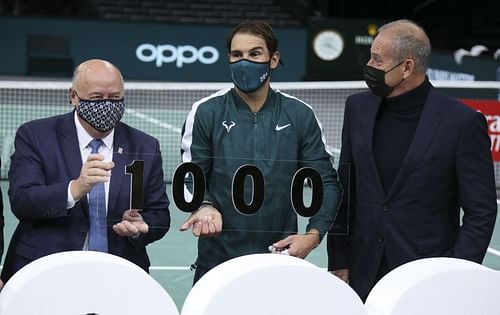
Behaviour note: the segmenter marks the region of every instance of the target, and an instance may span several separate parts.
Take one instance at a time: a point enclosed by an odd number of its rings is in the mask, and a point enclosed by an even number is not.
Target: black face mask
[[[395,87],[399,85],[404,79],[404,78],[397,84],[394,86],[388,86],[385,81],[385,75],[400,65],[405,61],[403,60],[397,64],[393,67],[386,71],[372,67],[373,66],[365,65],[363,71],[364,80],[372,92],[376,95],[384,98],[391,94]]]

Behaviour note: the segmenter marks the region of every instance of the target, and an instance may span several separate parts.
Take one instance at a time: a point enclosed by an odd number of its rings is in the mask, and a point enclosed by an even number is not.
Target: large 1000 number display
[[[172,187],[173,199],[176,205],[181,211],[188,212],[192,212],[198,209],[205,199],[206,180],[203,171],[197,164],[190,162],[179,164],[174,173]],[[235,209],[242,214],[247,215],[255,214],[261,207],[263,203],[265,194],[265,181],[262,172],[254,165],[247,164],[239,167],[233,177],[232,198]],[[305,167],[298,170],[294,175],[291,184],[290,195],[293,209],[300,215],[306,217],[314,216],[319,210],[322,204],[323,198],[323,182],[321,176],[315,169],[309,167]],[[131,209],[142,209],[143,197],[143,182],[142,182],[144,162],[135,160],[126,167],[126,173],[131,175]],[[248,175],[252,180],[252,184],[253,198],[249,203],[245,202],[244,194],[245,188],[245,179]],[[309,207],[305,204],[303,196],[304,183],[307,179],[311,183],[312,191],[311,201]],[[192,176],[192,199],[187,201],[184,194],[185,180],[189,174]]]

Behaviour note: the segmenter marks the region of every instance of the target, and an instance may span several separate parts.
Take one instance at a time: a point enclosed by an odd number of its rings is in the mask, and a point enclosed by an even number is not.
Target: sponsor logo
[[[275,130],[278,131],[282,130],[290,126],[291,125],[290,123],[282,126],[277,125],[279,124],[276,125]]]
[[[262,81],[266,80],[267,76],[268,76],[268,72],[264,73],[263,75],[261,75],[259,79],[260,79],[260,82],[264,82]]]
[[[355,44],[358,45],[371,45],[373,41],[373,37],[368,35],[356,35],[355,38]]]
[[[492,100],[461,99],[461,101],[480,112],[484,115],[487,121],[488,128],[488,132],[491,142],[491,148],[492,156],[494,161],[500,161],[500,101]]]
[[[355,45],[366,45],[368,46],[372,44],[375,37],[378,31],[378,26],[374,24],[368,24],[366,30],[367,28],[367,34],[361,35],[355,35],[354,40]]]
[[[488,125],[488,131],[491,141],[491,149],[493,153],[498,155],[500,152],[500,115],[485,115]]]
[[[430,68],[428,68],[426,73],[430,80],[443,80],[464,81],[474,81],[475,79],[475,75],[467,73],[450,71],[446,70]]]
[[[155,62],[156,67],[160,67],[164,64],[169,63],[175,63],[177,68],[181,68],[186,64],[191,64],[197,62],[208,65],[209,64],[214,64],[219,58],[219,52],[214,46],[205,46],[198,48],[191,45],[186,45],[176,46],[168,44],[162,45],[155,45],[148,43],[140,44],[136,49],[136,57],[143,62]]]
[[[233,121],[232,120],[228,126],[227,121],[223,121],[222,124],[226,129],[228,134],[230,132],[231,128],[235,126],[235,122]]]

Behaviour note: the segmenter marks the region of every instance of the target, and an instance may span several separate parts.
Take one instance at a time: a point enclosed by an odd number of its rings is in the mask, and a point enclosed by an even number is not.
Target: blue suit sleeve
[[[15,139],[15,151],[12,157],[9,172],[9,183],[10,181],[9,193],[12,211],[17,218],[21,220],[29,220],[46,219],[64,217],[69,214],[70,209],[66,209],[67,203],[67,189],[69,184],[69,180],[62,182],[47,184],[44,163],[41,158],[40,149],[38,146],[35,131],[31,129],[29,125],[23,125],[18,130]]]

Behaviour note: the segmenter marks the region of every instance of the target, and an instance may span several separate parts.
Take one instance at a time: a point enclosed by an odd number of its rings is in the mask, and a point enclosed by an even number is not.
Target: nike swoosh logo
[[[291,125],[289,122],[289,124],[281,126],[280,126],[277,124],[275,128],[276,131],[279,131],[284,129],[290,126]]]

